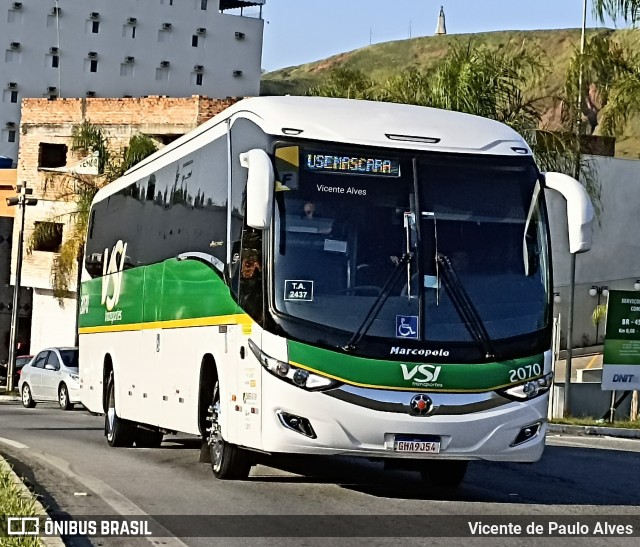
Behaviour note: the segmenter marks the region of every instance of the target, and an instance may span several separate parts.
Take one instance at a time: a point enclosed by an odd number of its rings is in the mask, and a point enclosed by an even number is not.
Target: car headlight
[[[500,392],[510,398],[518,400],[528,400],[539,396],[547,392],[551,388],[553,377],[553,373],[551,372],[537,379],[529,380],[521,384],[511,387]]]
[[[264,353],[252,340],[248,340],[248,346],[264,368],[273,375],[298,387],[311,391],[320,391],[334,388],[342,383],[332,379],[289,364],[274,358]]]
[[[75,374],[71,374],[69,375],[71,379],[77,382],[79,382],[80,376]]]

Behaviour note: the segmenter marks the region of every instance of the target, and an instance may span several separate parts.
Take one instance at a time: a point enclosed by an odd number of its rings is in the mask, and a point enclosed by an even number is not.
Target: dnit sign
[[[619,291],[614,290],[609,291],[607,312],[606,333],[603,356],[603,369],[602,390],[635,390],[640,389],[640,295],[635,291]]]

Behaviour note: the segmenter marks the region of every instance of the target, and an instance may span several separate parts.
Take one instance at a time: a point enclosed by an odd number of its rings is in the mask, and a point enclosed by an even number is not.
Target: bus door
[[[240,344],[240,351],[235,353],[238,357],[237,364],[235,368],[237,372],[238,402],[234,409],[236,409],[238,438],[237,443],[246,446],[261,449],[261,423],[261,368],[249,349],[248,342],[250,338],[256,343],[260,344],[260,328],[254,324],[243,324],[237,326],[237,333]]]

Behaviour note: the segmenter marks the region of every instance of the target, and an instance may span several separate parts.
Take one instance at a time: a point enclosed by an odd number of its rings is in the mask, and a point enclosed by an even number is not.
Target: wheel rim
[[[219,419],[221,407],[218,386],[217,382],[214,388],[214,394],[210,421],[211,423],[211,430],[209,440],[209,444],[211,447],[211,456],[212,466],[215,471],[219,471],[222,465],[224,442],[221,435],[220,428]]]
[[[115,403],[113,391],[112,387],[109,392],[108,404],[106,417],[107,431],[107,438],[110,439],[112,438],[115,421]]]
[[[23,386],[22,395],[22,401],[25,406],[29,404],[31,398],[30,393],[30,391],[28,385]]]
[[[66,389],[63,385],[60,390],[59,396],[59,400],[60,406],[65,407],[67,406],[67,393]]]

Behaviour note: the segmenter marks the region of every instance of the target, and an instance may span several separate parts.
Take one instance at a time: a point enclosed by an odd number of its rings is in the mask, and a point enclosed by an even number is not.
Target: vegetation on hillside
[[[616,134],[616,154],[635,157],[640,156],[640,113],[637,109],[640,102],[627,100],[639,78],[640,29],[611,30],[601,29],[587,31],[588,47],[583,60],[579,56],[580,31],[576,29],[563,30],[495,32],[472,35],[453,35],[425,37],[373,45],[316,62],[277,71],[263,75],[262,94],[306,94],[308,90],[334,82],[336,73],[350,77],[352,97],[370,98],[363,91],[363,83],[370,82],[375,86],[388,88],[396,81],[395,96],[408,103],[403,79],[417,89],[425,82],[430,82],[444,62],[452,64],[451,51],[463,52],[470,47],[476,53],[483,50],[499,57],[518,51],[530,60],[530,69],[536,69],[537,75],[519,83],[522,105],[528,109],[535,108],[539,115],[541,128],[548,130],[561,130],[572,124],[574,101],[563,101],[563,97],[573,97],[577,88],[577,68],[581,60],[586,67],[582,108],[589,132]],[[593,119],[607,117],[606,124]],[[611,87],[615,75],[617,87]],[[458,97],[449,102],[459,101],[465,97]]]

